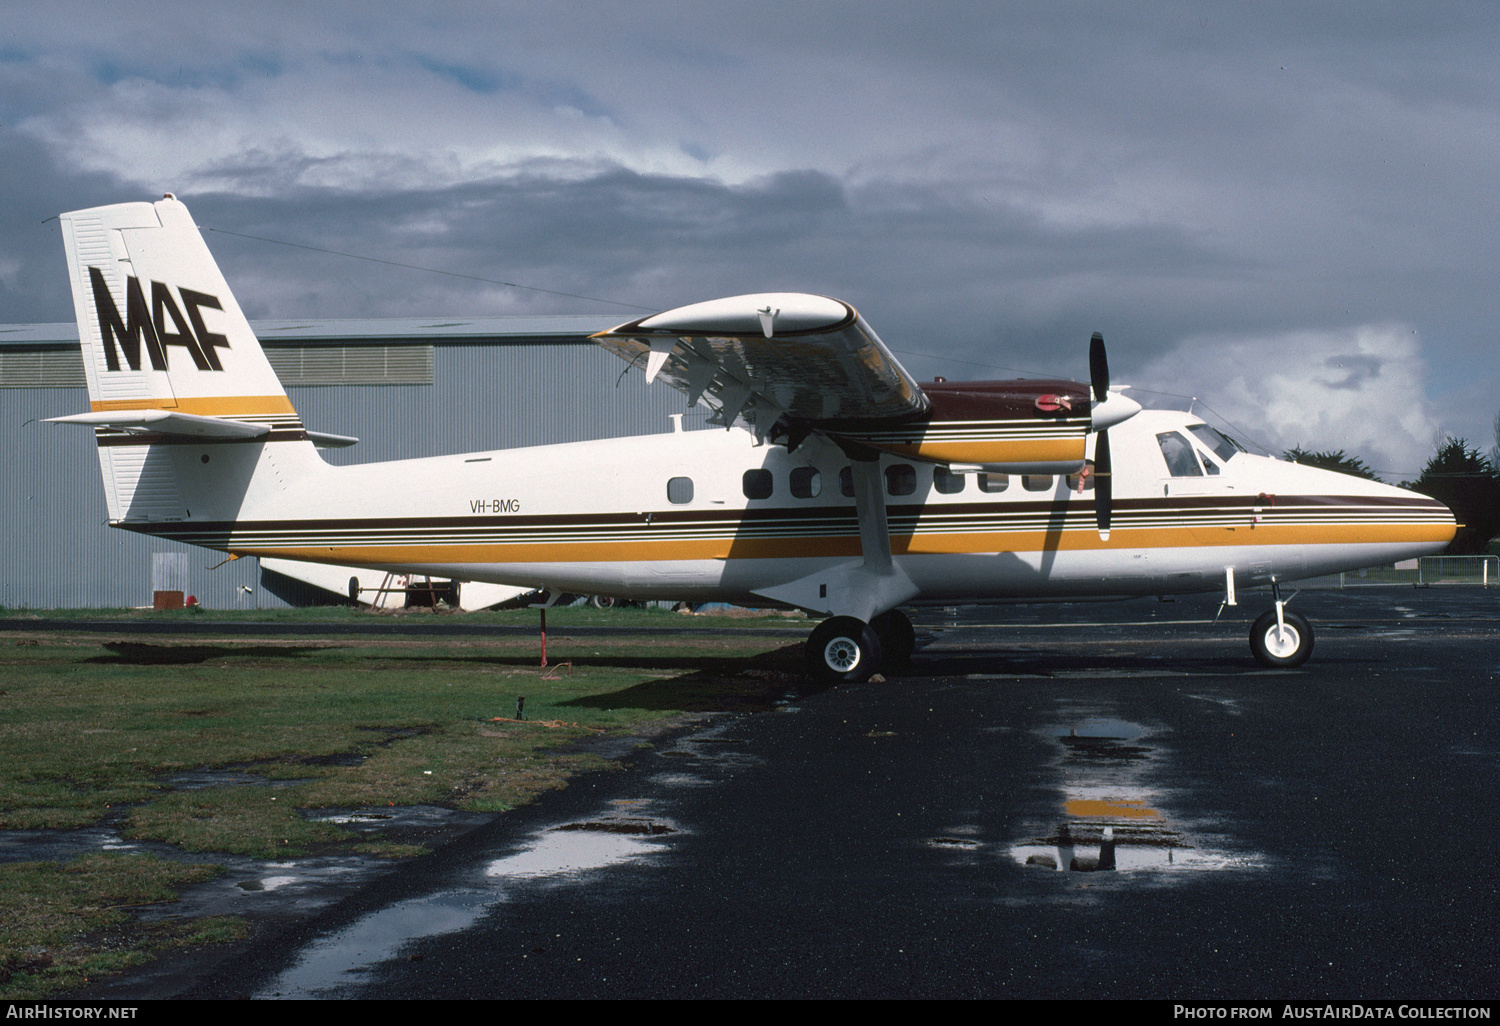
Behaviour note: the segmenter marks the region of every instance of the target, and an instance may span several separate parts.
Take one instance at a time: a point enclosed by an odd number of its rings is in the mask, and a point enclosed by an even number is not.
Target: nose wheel
[[[1294,668],[1305,662],[1311,653],[1314,641],[1313,631],[1307,620],[1299,615],[1282,609],[1278,621],[1278,612],[1274,609],[1261,615],[1255,622],[1250,633],[1250,645],[1256,661],[1269,668]]]

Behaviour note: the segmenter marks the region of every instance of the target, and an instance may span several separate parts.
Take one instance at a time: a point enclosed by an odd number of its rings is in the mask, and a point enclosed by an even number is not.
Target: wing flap
[[[731,297],[674,309],[634,321],[594,336],[596,342],[633,365],[645,365],[650,379],[659,378],[715,411],[709,421],[727,426],[739,418],[762,436],[784,414],[803,421],[879,421],[919,416],[928,410],[928,400],[918,385],[854,308],[838,300],[797,293],[769,293]]]

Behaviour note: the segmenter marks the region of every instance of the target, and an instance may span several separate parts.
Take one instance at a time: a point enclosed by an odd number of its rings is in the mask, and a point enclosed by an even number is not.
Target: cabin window
[[[667,496],[670,503],[677,504],[686,504],[692,501],[694,493],[694,488],[692,479],[688,477],[672,477],[667,484]]]
[[[1192,447],[1185,437],[1176,432],[1165,432],[1156,436],[1170,475],[1174,477],[1188,477],[1203,476],[1203,471],[1199,464]]]
[[[934,484],[936,491],[942,494],[956,494],[963,491],[966,483],[964,475],[954,473],[947,467],[939,466],[934,468]]]
[[[914,466],[907,464],[896,464],[885,469],[887,491],[890,496],[904,496],[913,494],[916,489],[916,472]]]
[[[745,471],[742,478],[742,488],[744,496],[748,499],[756,500],[769,498],[773,492],[774,485],[772,473],[765,469],[753,469]]]
[[[855,496],[852,472],[852,467],[846,466],[840,470],[840,485],[841,493],[844,497],[851,498]]]
[[[1009,483],[1009,474],[979,474],[978,481],[980,491],[987,493],[998,493],[1007,490]]]
[[[792,470],[790,476],[790,488],[793,496],[800,499],[815,498],[820,494],[821,488],[820,473],[815,467],[797,467]]]
[[[1054,486],[1054,475],[1023,475],[1022,482],[1024,490],[1035,492],[1043,492],[1051,490]]]

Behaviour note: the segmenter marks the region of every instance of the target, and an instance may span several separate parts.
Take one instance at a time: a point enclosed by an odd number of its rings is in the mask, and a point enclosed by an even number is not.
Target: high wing
[[[806,422],[889,422],[921,417],[931,405],[920,387],[853,307],[839,300],[798,293],[767,293],[730,297],[686,306],[639,319],[593,336],[598,343],[634,365],[644,361],[648,381],[660,377],[687,395],[690,403],[703,403],[715,411],[709,421],[726,426],[742,419],[760,439],[784,416]]]
[[[731,297],[664,311],[592,336],[597,342],[636,366],[643,361],[648,382],[659,377],[714,411],[709,421],[726,427],[741,421],[758,437],[794,449],[814,431],[836,440],[849,454],[882,452],[970,472],[1075,473],[1085,466],[1087,436],[1128,418],[1141,407],[1109,386],[1102,340],[1096,335],[1090,351],[1092,385],[1064,379],[917,383],[852,306],[836,299],[797,293],[766,293]]]

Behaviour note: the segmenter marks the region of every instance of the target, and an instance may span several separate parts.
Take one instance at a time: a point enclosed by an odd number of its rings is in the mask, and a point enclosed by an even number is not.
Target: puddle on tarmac
[[[763,764],[764,760],[740,749],[742,742],[738,738],[724,735],[729,728],[725,725],[706,729],[683,738],[656,754],[666,768],[651,775],[650,783],[656,786],[694,788],[710,786],[727,773]]]
[[[972,839],[947,836],[942,836],[929,839],[926,843],[930,846],[941,850],[956,851],[975,851],[981,848],[980,842]]]
[[[506,885],[542,880],[562,884],[581,884],[591,872],[660,855],[665,849],[659,837],[678,832],[676,825],[638,814],[647,802],[624,800],[612,804],[631,810],[629,815],[607,813],[586,821],[563,824],[539,833],[521,850],[488,863],[483,870],[486,887],[458,888],[389,905],[306,947],[297,962],[254,996],[261,998],[334,997],[341,988],[360,985],[370,967],[398,956],[403,945],[413,940],[463,931],[507,900]]]
[[[249,879],[238,882],[236,886],[245,891],[274,891],[286,886],[302,882],[302,877],[288,875],[286,876],[269,876]]]
[[[254,998],[301,998],[332,995],[342,986],[360,983],[360,972],[373,964],[394,958],[401,946],[412,940],[455,932],[472,925],[495,899],[481,892],[449,892],[393,904],[354,923],[342,930],[305,947],[296,965],[283,972]]]
[[[1060,872],[1109,870],[1112,858],[1114,872],[1248,868],[1262,864],[1261,857],[1203,847],[1174,824],[1167,810],[1171,795],[1151,786],[1145,778],[1155,762],[1166,757],[1154,738],[1156,733],[1143,725],[1113,718],[1092,715],[1044,732],[1063,752],[1057,763],[1062,801],[1058,820],[1036,837],[1010,846],[1011,857],[1025,866]]]

